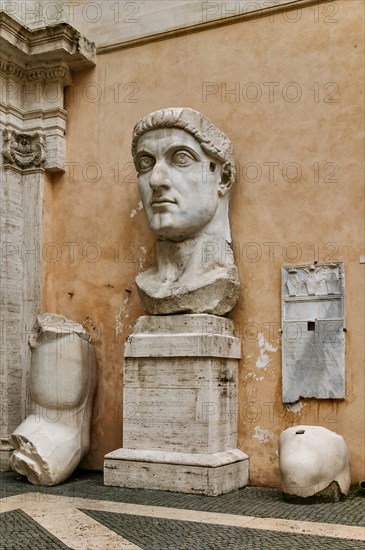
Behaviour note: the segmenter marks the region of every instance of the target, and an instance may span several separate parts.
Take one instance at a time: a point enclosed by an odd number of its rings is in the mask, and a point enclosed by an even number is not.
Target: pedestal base
[[[248,485],[248,456],[237,448],[237,393],[238,363],[241,353],[240,340],[234,336],[232,320],[208,314],[182,314],[161,316],[144,316],[139,318],[125,345],[123,408],[128,411],[123,420],[123,447],[105,456],[104,481],[106,485],[212,495],[220,495]]]
[[[9,464],[10,460],[10,457],[14,450],[14,448],[5,442],[4,444],[0,444],[0,471],[8,471],[11,469]]]
[[[121,448],[106,455],[104,463],[104,485],[159,490],[215,496],[233,491],[248,485],[249,467],[249,457],[239,449],[235,449],[209,454],[203,453],[171,452],[129,449]]]

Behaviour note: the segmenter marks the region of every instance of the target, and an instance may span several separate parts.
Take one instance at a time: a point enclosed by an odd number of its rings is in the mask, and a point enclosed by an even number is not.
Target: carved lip
[[[154,206],[162,206],[166,204],[176,204],[176,200],[167,198],[165,197],[161,197],[157,198],[153,198],[152,202],[151,200],[151,205]]]

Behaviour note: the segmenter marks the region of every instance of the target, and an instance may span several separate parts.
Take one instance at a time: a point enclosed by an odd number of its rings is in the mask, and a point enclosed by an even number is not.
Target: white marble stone
[[[136,276],[137,288],[147,313],[152,315],[182,313],[208,313],[220,316],[229,312],[238,300],[239,292],[239,278],[233,257],[229,219],[229,201],[231,188],[235,180],[235,164],[232,145],[228,137],[206,117],[193,109],[172,107],[151,113],[136,123],[133,131],[132,152],[134,162],[138,175],[138,186],[148,223],[157,238],[156,266]]]
[[[229,319],[206,314],[182,314],[174,316],[143,316],[138,319],[133,329],[132,335],[127,339],[125,347],[125,357],[135,358],[140,357],[222,357],[236,359],[241,358],[241,347],[240,340],[233,335],[234,323]]]
[[[30,482],[36,485],[56,485],[68,478],[88,451],[90,443],[91,408],[96,382],[95,357],[88,335],[81,325],[55,314],[43,314],[38,317],[38,336],[32,342],[32,356],[30,374],[30,385],[31,407],[30,414],[14,431],[10,440],[15,449],[10,459],[10,465],[17,472],[26,476]]]
[[[124,379],[124,391],[123,448],[105,456],[104,480],[107,485],[148,488],[176,491],[209,494],[220,494],[248,484],[248,457],[237,448],[237,370],[240,353],[240,341],[233,335],[233,324],[231,320],[207,314],[185,314],[166,316],[142,316],[137,322],[125,348]]]
[[[343,262],[332,262],[313,265],[299,265],[282,267],[282,388],[283,402],[294,402],[301,398],[345,399],[345,275]]]
[[[201,453],[150,451],[127,449],[119,449],[105,456],[104,481],[105,485],[135,488],[140,488],[200,494],[215,496],[239,489],[248,484],[249,470],[249,460],[246,454],[237,449],[209,454]]]
[[[351,484],[350,469],[350,459],[347,447],[343,437],[321,426],[309,426],[304,425],[291,427],[280,433],[279,444],[279,459],[283,493],[304,498],[315,495],[325,489],[334,481],[338,483],[341,493],[347,495]]]
[[[239,279],[232,252],[229,213],[230,191],[235,179],[235,165],[232,145],[228,137],[200,112],[187,108],[167,108],[148,114],[134,126],[132,144],[132,155],[138,175],[138,186],[148,223],[157,238],[156,266],[138,275],[135,282],[148,315],[138,320],[125,346],[123,408],[123,448],[105,457],[104,470],[105,483],[111,485],[210,494],[220,494],[248,484],[248,457],[237,448],[237,392],[238,360],[241,356],[240,341],[233,335],[233,322],[223,317],[235,306],[239,293]],[[224,455],[225,464],[219,459]]]

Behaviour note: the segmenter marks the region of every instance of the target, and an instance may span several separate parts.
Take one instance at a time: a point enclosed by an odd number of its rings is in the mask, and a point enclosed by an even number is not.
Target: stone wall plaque
[[[309,265],[283,266],[282,271],[282,398],[284,403],[292,403],[301,398],[340,399],[345,398],[345,361],[344,286],[345,285],[343,262]]]

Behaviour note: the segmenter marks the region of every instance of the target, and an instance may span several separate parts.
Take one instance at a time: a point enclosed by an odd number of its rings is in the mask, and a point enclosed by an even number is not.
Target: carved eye
[[[146,172],[152,169],[155,163],[155,159],[152,157],[145,155],[146,156],[141,156],[138,160],[137,166],[139,172]]]
[[[180,150],[175,152],[172,159],[173,163],[181,167],[190,166],[195,160],[193,156],[188,152],[184,150]]]

